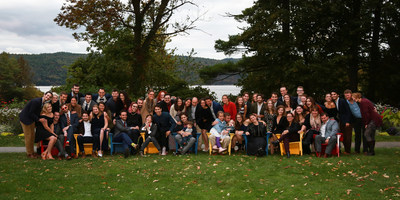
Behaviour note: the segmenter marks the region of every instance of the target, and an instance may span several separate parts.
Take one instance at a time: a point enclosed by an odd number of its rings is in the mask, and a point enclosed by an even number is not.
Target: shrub
[[[1,132],[11,132],[15,134],[18,134],[22,132],[22,128],[20,124],[19,118],[19,114],[26,103],[26,100],[22,101],[20,101],[17,99],[13,99],[8,102],[3,101],[0,105],[0,125]]]

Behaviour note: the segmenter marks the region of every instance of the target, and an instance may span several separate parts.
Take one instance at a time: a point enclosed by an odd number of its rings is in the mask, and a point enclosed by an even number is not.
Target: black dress
[[[196,110],[196,122],[199,126],[201,129],[205,129],[209,132],[212,127],[212,123],[214,120],[213,116],[211,112],[210,108],[206,107],[208,108],[205,109],[200,106]]]
[[[328,114],[329,118],[335,118],[335,119],[337,118],[337,114],[338,112],[336,108],[336,107],[332,108],[325,108],[325,112]]]
[[[263,123],[258,123],[258,125],[254,125],[253,123],[248,126],[247,131],[251,134],[248,136],[247,151],[248,155],[257,155],[261,156],[265,154],[266,144],[267,146],[266,137],[266,128]]]
[[[91,129],[92,135],[99,135],[101,130],[104,126],[105,124],[104,115],[101,115],[98,119],[98,113],[97,115],[93,113],[93,117],[91,123]]]
[[[285,116],[282,116],[280,120],[279,121],[278,123],[277,120],[277,116],[275,116],[273,120],[272,131],[273,134],[280,134],[287,128],[288,124],[288,122]]]
[[[44,140],[54,135],[52,133],[46,130],[41,122],[37,122],[36,124],[37,128],[36,126],[35,142],[40,142],[38,141]],[[40,115],[38,119],[43,118],[47,120],[47,124],[49,128],[53,122],[53,118],[48,117],[44,115]]]

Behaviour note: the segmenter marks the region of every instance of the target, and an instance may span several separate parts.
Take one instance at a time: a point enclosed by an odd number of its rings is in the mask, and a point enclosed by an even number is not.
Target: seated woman
[[[232,146],[235,151],[235,152],[239,150],[239,146],[242,146],[244,139],[242,135],[244,134],[250,121],[248,119],[246,120],[245,121],[243,116],[241,116],[243,115],[239,113],[236,115],[235,130],[235,135],[232,139]]]
[[[104,150],[108,150],[108,136],[107,132],[114,128],[116,120],[114,120],[120,116],[117,116],[113,117],[110,110],[108,108],[103,101],[98,104],[99,111],[103,114],[106,119],[108,123],[106,131],[105,130],[104,134],[100,135],[100,145],[102,145],[102,149]]]
[[[49,159],[54,160],[54,159],[51,154],[52,149],[57,140],[57,136],[54,131],[53,118],[52,107],[50,103],[45,103],[40,114],[39,119],[45,119],[38,122],[37,121],[36,127],[35,142],[38,142],[44,140],[48,140],[49,142],[47,148],[43,153],[42,151],[41,158],[44,160]]]
[[[278,144],[279,142],[283,141],[285,149],[286,155],[287,153],[287,158],[290,158],[290,154],[289,143],[292,142],[299,141],[300,139],[300,134],[299,136],[300,129],[300,125],[296,122],[294,120],[294,116],[292,113],[288,113],[286,117],[287,119],[287,126],[285,130],[282,133],[281,137],[276,141],[274,141],[274,144]]]
[[[325,112],[328,114],[329,118],[335,118],[335,119],[337,118],[337,114],[338,112],[336,106],[336,105],[333,101],[330,93],[327,93],[325,96],[325,100],[324,104],[325,108]]]
[[[285,129],[287,126],[287,122],[285,110],[283,105],[281,105],[277,107],[275,116],[273,120],[272,130],[271,128],[272,135],[271,144],[275,144],[273,142],[278,140],[276,134],[282,134],[282,133]],[[273,154],[278,146],[277,145],[273,145],[272,147],[271,145],[271,154]]]
[[[303,150],[304,154],[311,154],[310,145],[313,141],[313,135],[318,135],[322,124],[320,116],[318,107],[315,106],[311,108],[311,113],[307,115],[306,114],[305,120],[300,131],[305,133],[303,141],[302,140]]]
[[[311,97],[308,97],[306,100],[306,106],[304,110],[305,112],[305,114],[307,114],[311,113],[311,108],[315,106],[319,107],[318,108],[318,110],[320,114],[324,112],[323,111],[322,107],[317,104],[316,104],[315,100]]]
[[[179,124],[180,122],[180,117],[179,119],[180,114],[185,112],[185,106],[182,99],[179,97],[178,96],[175,102],[171,107],[170,110],[170,114],[175,121],[175,122]]]
[[[103,156],[103,152],[104,134],[105,136],[108,125],[108,121],[106,117],[105,112],[101,112],[98,105],[94,105],[90,114],[91,128],[91,130],[93,137],[97,138],[98,136],[99,140],[99,147],[96,148],[99,157],[101,157]],[[108,145],[106,144],[104,144],[104,145]]]
[[[303,107],[300,105],[298,105],[295,110],[294,117],[295,115],[294,119],[301,127],[304,123],[305,119],[305,115]]]
[[[145,138],[146,138],[143,144],[140,149],[140,152],[139,152],[141,156],[144,156],[144,150],[148,145],[151,141],[152,142],[159,152],[160,155],[161,153],[161,148],[156,138],[158,133],[156,132],[158,131],[157,124],[153,123],[153,116],[149,114],[145,118],[145,122],[142,127],[141,130],[145,132]]]
[[[227,125],[225,119],[225,114],[222,110],[217,113],[218,117],[214,123],[215,125],[211,128],[210,132],[211,134],[209,138],[212,147],[214,152],[219,151],[217,152],[221,153],[227,150],[230,140],[229,134],[229,130],[225,129]]]
[[[91,131],[91,124],[89,120],[89,116],[88,113],[84,111],[82,114],[82,122],[79,123],[78,128],[78,135],[77,139],[80,152],[80,153],[83,158],[86,157],[84,146],[84,143],[93,143],[92,155],[93,157],[97,157],[96,152],[95,150],[98,149],[99,145],[99,139],[98,137],[94,138]]]
[[[250,123],[247,129],[246,134],[248,137],[247,151],[248,155],[254,155],[261,156],[265,155],[265,151],[267,143],[266,140],[266,126],[262,123],[257,120],[257,116],[255,114],[251,114],[250,117]]]
[[[177,125],[176,130],[177,134],[175,137],[180,147],[177,154],[186,154],[193,145],[195,144],[196,140],[196,132],[192,122],[188,121],[188,117],[186,114],[182,113],[180,117],[182,123],[181,125]]]

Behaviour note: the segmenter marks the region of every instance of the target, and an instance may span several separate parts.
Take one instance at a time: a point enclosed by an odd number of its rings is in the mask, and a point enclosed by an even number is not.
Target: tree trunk
[[[354,0],[351,7],[352,11],[352,17],[350,20],[350,31],[349,38],[350,44],[349,53],[350,57],[348,63],[348,67],[349,85],[351,90],[353,91],[357,91],[358,89],[358,80],[359,58],[359,51],[361,39],[360,22],[360,17],[361,1],[359,0]]]
[[[379,46],[379,42],[381,27],[381,20],[382,4],[382,0],[379,0],[374,10],[373,14],[374,14],[372,35],[372,39],[370,57],[370,64],[368,70],[368,75],[369,79],[368,82],[367,93],[368,97],[374,100],[377,96],[376,97],[376,92],[379,86],[377,83],[378,83],[377,76],[377,72],[379,72],[379,65],[381,54],[380,56]]]

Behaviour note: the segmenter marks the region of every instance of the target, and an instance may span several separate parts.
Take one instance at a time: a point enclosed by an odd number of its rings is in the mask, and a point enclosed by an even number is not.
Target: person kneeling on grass
[[[113,140],[116,142],[121,142],[123,143],[124,153],[125,158],[127,158],[129,156],[130,152],[130,147],[134,148],[135,149],[136,148],[136,144],[134,143],[133,142],[128,135],[129,130],[133,130],[135,128],[133,127],[128,127],[127,124],[126,119],[127,121],[127,112],[126,110],[122,110],[120,113],[120,119],[116,120],[116,125],[114,128],[114,133]]]
[[[175,137],[180,147],[175,155],[184,154],[193,146],[196,141],[195,135],[195,130],[193,130],[193,123],[189,121],[188,122],[188,118],[186,114],[182,113],[180,116],[181,121],[182,125],[178,125],[176,129],[177,129],[177,134]]]
[[[151,115],[147,115],[145,119],[145,122],[142,127],[141,130],[145,132],[145,136],[146,138],[143,144],[140,149],[140,155],[143,156],[144,156],[144,150],[150,142],[152,142],[159,152],[160,156],[162,154],[161,149],[156,137],[157,137],[157,134],[158,128],[157,124],[153,123],[153,116]]]
[[[94,138],[91,131],[91,124],[89,120],[89,116],[87,112],[85,110],[82,114],[82,122],[79,123],[78,128],[78,132],[79,134],[77,138],[79,148],[81,156],[84,158],[86,157],[84,146],[84,143],[93,143],[93,147],[92,154],[93,157],[97,157],[95,149],[96,150],[99,146],[99,138]]]
[[[216,114],[218,114],[218,118],[215,120],[213,124],[214,124],[213,128],[211,128],[210,133],[211,133],[210,138],[209,138],[214,152],[218,151],[220,153],[226,151],[230,141],[229,132],[229,130],[224,129],[226,128],[225,113],[221,111],[220,111]]]
[[[322,144],[327,144],[324,157],[329,157],[331,154],[331,152],[335,146],[337,142],[336,140],[337,140],[336,134],[339,133],[339,126],[338,122],[334,119],[329,117],[327,113],[323,113],[321,114],[321,118],[322,124],[320,130],[320,134],[315,137],[315,144],[317,157],[321,157],[321,148]]]

